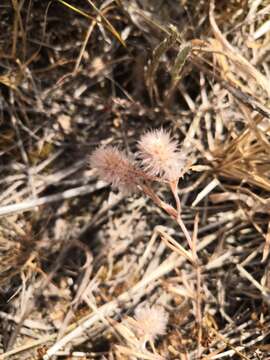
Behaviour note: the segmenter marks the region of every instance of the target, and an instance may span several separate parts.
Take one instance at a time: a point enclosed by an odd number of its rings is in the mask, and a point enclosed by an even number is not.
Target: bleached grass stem
[[[98,309],[96,313],[86,320],[76,328],[61,339],[52,346],[46,353],[43,358],[44,360],[48,360],[57,353],[57,351],[65,347],[68,343],[77,338],[85,331],[103,318],[107,316],[112,316],[116,312],[118,308],[120,303],[125,303],[131,300],[133,296],[153,282],[166,274],[171,271],[176,267],[180,266],[184,261],[184,259],[173,253],[154,271],[140,281],[129,290],[123,293],[116,299],[110,302],[103,305]]]
[[[93,192],[94,188],[93,185],[85,185],[83,186],[67,190],[63,192],[52,195],[50,195],[39,198],[32,199],[23,201],[19,203],[7,205],[0,207],[0,217],[10,215],[15,213],[19,213],[27,211],[31,211],[35,210],[35,208],[46,204],[55,202],[72,198],[77,196],[81,196]]]
[[[176,267],[182,266],[185,261],[185,258],[181,257],[174,253],[172,253],[156,270],[155,272],[148,274],[148,276],[144,278],[132,288],[132,293],[137,293],[141,289],[145,288],[149,284],[153,282],[171,271]],[[87,316],[83,323],[74,329],[74,327],[74,323],[68,327],[75,330],[73,330],[60,340],[61,342],[59,347],[59,342],[55,343],[51,348],[49,348],[43,359],[46,360],[50,359],[61,347],[66,345],[70,341],[75,339],[83,333],[85,329],[89,329],[95,322],[91,321],[89,317]],[[41,339],[36,340],[28,344],[20,346],[0,355],[0,360],[9,359],[10,356],[23,352],[27,350],[38,346],[47,342],[51,341],[57,337],[56,333],[48,336]],[[98,311],[103,313],[104,306],[110,306],[115,309],[117,309],[117,302],[124,301],[124,300],[129,301],[130,299],[130,293],[126,292],[121,294],[119,298],[113,301],[114,306],[109,304],[113,303],[106,304],[99,308]],[[199,251],[210,245],[216,238],[215,236],[207,236],[200,242],[197,250]],[[79,327],[79,331],[73,332]],[[99,317],[96,317],[98,322]],[[92,314],[90,314],[92,320]],[[88,324],[86,322],[89,320]],[[69,338],[67,339],[68,334]],[[70,335],[72,332],[72,336]]]

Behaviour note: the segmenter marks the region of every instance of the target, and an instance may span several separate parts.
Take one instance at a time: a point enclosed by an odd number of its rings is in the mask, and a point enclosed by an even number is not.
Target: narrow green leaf
[[[192,47],[191,43],[184,43],[186,44],[181,45],[173,66],[171,70],[171,73],[172,83],[171,87],[174,87],[179,81],[181,77],[182,70],[190,53],[192,49]]]
[[[160,60],[163,55],[176,41],[178,36],[177,32],[172,29],[170,29],[170,33],[168,37],[167,37],[154,49],[153,54],[153,58],[148,68],[147,77],[147,83],[149,90],[150,96],[152,99],[153,94],[154,80],[155,75],[159,65]]]

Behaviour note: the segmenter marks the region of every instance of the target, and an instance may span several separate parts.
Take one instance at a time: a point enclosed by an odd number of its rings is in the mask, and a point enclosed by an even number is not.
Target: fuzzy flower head
[[[112,146],[107,146],[98,148],[94,151],[90,157],[90,166],[97,169],[98,174],[100,178],[106,182],[110,183],[114,188],[118,188],[121,192],[126,193],[132,193],[136,191],[137,186],[138,182],[135,169],[131,161],[123,152]]]
[[[148,132],[143,135],[138,143],[139,150],[138,155],[141,161],[142,166],[145,172],[154,177],[158,176],[163,177],[166,181],[171,181],[179,179],[182,170],[186,162],[186,153],[181,153],[178,148],[178,143],[170,137],[170,133],[161,128],[162,129],[157,130],[153,130]]]
[[[165,311],[163,307],[159,306],[153,306],[145,305],[147,306],[137,308],[135,311],[135,318],[137,326],[136,325],[138,336],[146,341],[154,341],[157,337],[166,333],[166,328],[168,321],[168,315]]]

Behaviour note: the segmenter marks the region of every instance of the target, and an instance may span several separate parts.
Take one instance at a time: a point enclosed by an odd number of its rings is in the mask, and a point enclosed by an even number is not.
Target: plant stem
[[[151,198],[156,205],[161,208],[170,215],[173,219],[177,219],[177,212],[173,207],[162,200],[159,197],[148,185],[141,184],[140,186],[144,193]]]

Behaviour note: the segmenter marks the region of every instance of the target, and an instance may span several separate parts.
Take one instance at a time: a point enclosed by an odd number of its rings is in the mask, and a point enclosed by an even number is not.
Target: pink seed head
[[[142,166],[145,172],[152,176],[158,176],[162,177],[166,180],[170,181],[177,180],[180,176],[182,170],[186,162],[186,154],[179,151],[177,142],[171,138],[170,133],[161,128],[162,129],[157,130],[153,130],[148,132],[143,135],[138,143],[139,152],[138,155],[141,161]]]
[[[107,146],[98,148],[94,151],[90,157],[90,166],[97,169],[98,175],[102,180],[111,184],[114,188],[118,188],[122,192],[126,194],[132,193],[136,191],[138,182],[136,175],[136,170],[130,159],[123,152],[112,146]]]
[[[135,317],[137,324],[137,329],[138,335],[146,340],[154,341],[157,337],[166,333],[166,329],[168,321],[168,315],[165,311],[163,307],[155,305],[151,307],[148,305],[143,306],[145,307],[140,307],[135,310]]]

